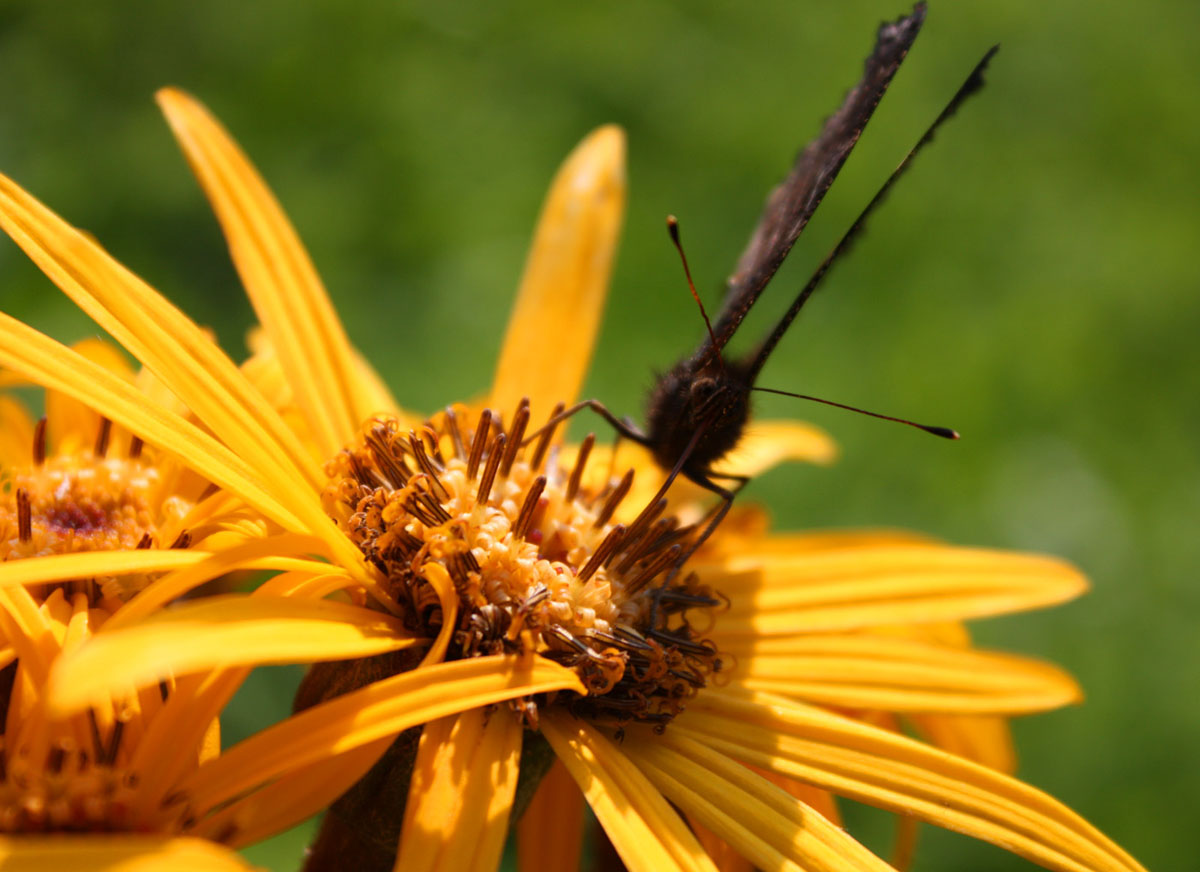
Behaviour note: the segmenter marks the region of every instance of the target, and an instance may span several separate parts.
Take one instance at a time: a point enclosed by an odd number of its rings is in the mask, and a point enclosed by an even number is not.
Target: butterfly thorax
[[[665,468],[671,469],[692,446],[683,466],[683,472],[704,475],[711,465],[735,446],[741,437],[749,414],[749,393],[751,385],[747,366],[720,359],[709,353],[702,353],[681,361],[659,380],[648,402],[647,417],[647,437],[657,462]]]

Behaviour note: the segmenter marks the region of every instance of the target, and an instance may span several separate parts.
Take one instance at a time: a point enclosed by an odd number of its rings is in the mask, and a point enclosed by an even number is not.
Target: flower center
[[[165,495],[164,478],[158,466],[142,457],[140,442],[125,456],[107,456],[107,421],[94,451],[45,456],[44,423],[38,429],[33,451],[34,463],[24,469],[8,470],[0,498],[0,561],[78,552],[180,546],[184,542],[158,542],[160,526],[166,519],[180,520],[192,505],[182,497]],[[124,600],[146,582],[142,575],[88,579],[86,585],[100,597],[111,596]]]
[[[594,439],[589,436],[567,464],[552,445],[552,425],[526,437],[530,408],[522,402],[507,430],[487,409],[474,419],[462,407],[439,414],[417,431],[405,431],[396,419],[380,418],[366,423],[359,445],[344,450],[328,464],[327,509],[386,578],[414,628],[435,636],[444,620],[441,602],[422,573],[431,560],[443,567],[453,583],[459,606],[448,658],[531,651],[576,669],[590,694],[567,703],[576,713],[666,723],[721,665],[714,647],[697,635],[689,620],[689,611],[716,607],[718,600],[679,564],[698,529],[664,513],[665,499],[648,506],[625,525],[614,521],[633,482],[634,469],[593,485],[596,476],[585,474]]]

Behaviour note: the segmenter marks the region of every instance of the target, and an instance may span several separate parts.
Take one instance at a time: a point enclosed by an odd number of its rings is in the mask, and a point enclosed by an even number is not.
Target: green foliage
[[[1195,641],[1198,589],[1200,299],[1194,246],[1200,235],[1198,6],[1191,2],[1060,4],[988,0],[972,4],[940,3],[842,177],[746,330],[762,331],[988,46],[1001,41],[985,93],[965,108],[894,193],[854,252],[803,314],[765,372],[762,383],[955,426],[965,435],[957,445],[837,411],[764,396],[760,414],[808,417],[833,431],[845,449],[835,469],[780,469],[752,487],[783,526],[909,526],[964,543],[1053,551],[1077,561],[1096,582],[1091,597],[1055,611],[978,625],[981,643],[1053,658],[1076,672],[1090,696],[1084,707],[1019,723],[1023,775],[1076,807],[1153,869],[1188,869],[1195,854],[1179,811],[1200,803],[1193,738],[1200,732]],[[339,3],[45,4],[25,0],[0,6],[0,167],[103,243],[240,354],[251,317],[216,227],[150,98],[157,85],[176,84],[199,95],[229,126],[271,182],[305,238],[354,339],[386,376],[403,404],[426,410],[485,390],[542,192],[557,162],[591,126],[616,120],[630,132],[630,207],[607,319],[587,393],[635,415],[652,374],[697,341],[702,330],[662,226],[665,213],[676,213],[700,289],[714,301],[768,190],[855,79],[878,20],[904,12],[903,2],[795,3]],[[67,341],[94,331],[9,243],[0,247],[2,308]],[[920,869],[1024,869],[1024,862],[953,835],[927,834]],[[277,869],[295,866],[295,840],[253,855]],[[261,694],[243,696],[238,717],[261,722]]]

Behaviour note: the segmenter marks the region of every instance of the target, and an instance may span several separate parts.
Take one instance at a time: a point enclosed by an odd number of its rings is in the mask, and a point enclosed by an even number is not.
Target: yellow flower
[[[354,865],[346,848],[382,838],[379,821],[395,814],[402,830],[395,868],[488,869],[497,866],[523,765],[531,771],[543,738],[570,776],[553,769],[520,824],[521,868],[570,868],[579,858],[580,795],[587,800],[624,862],[633,870],[738,868],[729,851],[762,868],[889,869],[838,826],[834,793],[989,840],[1052,870],[1137,870],[1138,863],[1062,804],[997,770],[905,736],[893,728],[901,716],[938,743],[1005,765],[1005,735],[995,717],[1062,705],[1078,696],[1072,681],[1052,666],[970,648],[957,620],[1047,605],[1080,594],[1086,583],[1072,567],[1051,558],[950,547],[901,533],[767,535],[754,511],[740,511],[681,569],[676,560],[706,510],[683,488],[667,504],[657,498],[658,473],[646,457],[566,447],[536,424],[577,394],[592,346],[624,202],[624,136],[611,126],[594,132],[569,158],[550,189],[486,410],[457,406],[423,423],[398,409],[353,350],[292,228],[253,168],[205,109],[178,91],[164,91],[159,100],[218,214],[264,332],[257,356],[240,373],[184,316],[12,183],[0,180],[0,222],[64,291],[165,382],[206,428],[195,432],[151,406],[131,406],[114,384],[84,391],[73,379],[87,368],[24,326],[0,318],[0,363],[79,398],[190,465],[328,561],[333,582],[305,581],[306,601],[338,589],[396,614],[429,649],[313,670],[301,712],[204,766],[176,787],[201,814],[253,787],[277,800],[302,789],[298,774],[313,766],[332,780],[363,770],[401,730],[424,724],[418,743],[401,738],[384,763],[412,771],[402,821],[396,805],[372,808],[369,787],[352,791],[350,834],[326,827],[310,868]],[[173,614],[152,615],[90,641],[57,664],[48,697],[54,712],[74,712],[115,688],[144,687],[166,675],[272,660],[219,643],[252,614],[251,599],[191,624],[168,651],[151,645]],[[750,474],[788,456],[829,459],[829,442],[811,428],[775,423],[732,464]],[[309,658],[351,657],[347,644],[315,639]],[[278,595],[258,614],[267,630]]]

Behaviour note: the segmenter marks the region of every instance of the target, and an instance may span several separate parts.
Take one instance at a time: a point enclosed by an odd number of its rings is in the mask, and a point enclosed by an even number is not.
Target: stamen
[[[185,549],[189,547],[191,543],[191,535],[189,531],[182,530],[171,545],[169,546],[171,550],[180,549]]]
[[[616,550],[626,532],[624,525],[616,525],[608,534],[578,573],[578,577],[581,582],[587,582],[595,573],[610,557]]]
[[[682,545],[676,544],[658,553],[639,573],[626,583],[625,592],[629,594],[636,593],[651,579],[669,567],[677,558],[682,551]]]
[[[100,420],[99,430],[94,445],[94,455],[98,458],[104,458],[108,449],[111,432],[112,423],[110,419],[103,417]]]
[[[502,477],[508,477],[521,445],[521,441],[530,418],[530,400],[523,397],[514,416],[512,427],[508,434],[506,446],[500,465],[499,472]]]
[[[475,478],[481,461],[484,450],[490,435],[492,412],[488,409],[483,409],[473,437],[472,445],[467,467],[467,476],[471,479]]]
[[[411,473],[404,464],[402,459],[390,448],[387,442],[387,434],[383,427],[377,427],[367,435],[366,440],[385,478],[393,489],[398,489],[406,485],[410,477]]]
[[[571,473],[565,497],[568,502],[573,501],[577,495],[581,483],[582,475],[595,442],[595,433],[589,433],[584,439],[579,448],[574,468]]]
[[[498,433],[490,445],[487,464],[481,477],[476,497],[476,504],[485,504],[490,494],[506,443],[506,434]]]
[[[444,411],[444,416],[446,427],[451,436],[455,452],[455,456],[461,458],[466,456],[466,452],[462,436],[455,413],[451,407],[446,407]]]
[[[558,426],[557,416],[564,411],[566,405],[562,402],[558,402],[555,406],[549,420],[553,423],[545,427],[535,448],[534,454],[530,464],[533,469],[540,469],[553,436]]]
[[[143,441],[140,437],[133,435],[130,440],[128,451],[128,458],[135,460],[140,458],[144,445]]]
[[[539,475],[534,481],[529,490],[517,518],[513,523],[512,530],[514,538],[523,539],[533,518],[542,494],[546,486],[547,480],[546,475]]]
[[[409,444],[418,466],[425,475],[431,489],[435,493],[438,500],[445,500],[449,498],[449,493],[438,477],[432,461],[425,451],[424,440],[411,430],[409,436]]]
[[[46,440],[47,418],[43,416],[38,420],[34,431],[32,453],[33,465],[38,466],[43,465],[46,455]]]
[[[436,465],[439,470],[445,470],[445,460],[441,452],[438,435],[430,424],[427,423],[423,425],[421,432],[423,439],[427,441],[428,446],[427,451],[428,455]]]
[[[17,488],[16,497],[18,520],[18,534],[20,543],[29,543],[32,538],[32,512],[28,492],[23,488]]]
[[[631,467],[625,474],[614,490],[610,494],[595,520],[593,526],[598,529],[608,523],[616,509],[632,487],[634,472]]]
[[[136,546],[135,545],[136,550],[145,550],[153,547],[154,540],[152,535],[148,532],[142,534],[142,536]]]

